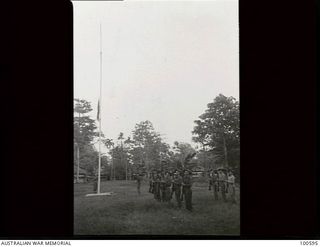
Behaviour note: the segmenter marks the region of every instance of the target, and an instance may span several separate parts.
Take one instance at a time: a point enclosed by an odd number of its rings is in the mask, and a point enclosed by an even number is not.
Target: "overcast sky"
[[[165,141],[171,145],[174,141],[191,142],[194,121],[204,112],[208,103],[212,101],[219,93],[239,99],[239,74],[238,5],[237,1],[178,1],[174,2],[164,1],[81,1],[73,2],[74,8],[74,97],[91,101],[93,108],[92,117],[96,118],[97,104],[99,94],[100,62],[99,58],[100,40],[100,22],[102,26],[103,75],[102,100],[101,116],[102,120],[102,132],[109,138],[116,139],[120,131],[126,136],[130,135],[136,123],[146,120],[150,120],[157,131],[165,136]]]

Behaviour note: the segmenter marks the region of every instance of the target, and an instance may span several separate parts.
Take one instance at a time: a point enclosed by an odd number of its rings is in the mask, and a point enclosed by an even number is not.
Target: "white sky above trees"
[[[187,142],[191,143],[194,121],[205,111],[207,103],[211,102],[219,93],[239,99],[239,52],[238,29],[238,1],[231,1],[175,1],[79,1],[73,2],[74,10],[74,97],[91,101],[93,109],[91,117],[96,118],[99,93],[100,63],[99,57],[100,47],[100,22],[102,26],[103,72],[102,105],[101,115],[102,119],[102,131],[107,138],[116,139],[121,131],[126,136],[130,135],[136,123],[147,120],[152,122],[156,131],[160,132],[168,144],[172,145],[174,141]]]

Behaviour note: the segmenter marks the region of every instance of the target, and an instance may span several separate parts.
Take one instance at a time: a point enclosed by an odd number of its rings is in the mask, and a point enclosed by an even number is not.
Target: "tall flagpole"
[[[101,193],[100,189],[101,189],[100,185],[101,181],[100,176],[101,178],[101,117],[102,91],[102,37],[101,22],[100,24],[100,89],[98,113],[99,129],[99,152],[98,171],[97,192],[97,193],[92,194],[88,194],[85,196],[96,196],[107,195],[109,196],[113,194],[113,192],[109,192]]]
[[[101,173],[101,109],[102,101],[101,103],[102,95],[102,39],[101,22],[100,24],[100,88],[99,105],[99,113],[100,111],[99,118],[99,153],[98,170],[98,179],[97,190],[97,194],[100,194],[100,185],[101,181],[100,177]]]

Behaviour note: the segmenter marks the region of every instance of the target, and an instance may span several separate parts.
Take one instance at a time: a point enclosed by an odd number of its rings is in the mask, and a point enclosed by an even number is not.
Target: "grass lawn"
[[[216,201],[214,200],[212,191],[208,191],[208,183],[195,183],[193,186],[193,204],[194,212],[189,212],[184,208],[178,209],[174,199],[169,203],[163,203],[155,201],[152,194],[148,192],[148,185],[145,181],[141,187],[141,195],[138,195],[135,181],[107,181],[101,183],[101,192],[114,192],[113,196],[101,196],[85,197],[85,195],[92,192],[93,188],[93,184],[74,184],[74,234],[79,235],[128,235],[132,234],[137,235],[141,234],[148,235],[240,235],[240,229],[239,189],[237,189],[237,204],[232,204],[229,202]]]

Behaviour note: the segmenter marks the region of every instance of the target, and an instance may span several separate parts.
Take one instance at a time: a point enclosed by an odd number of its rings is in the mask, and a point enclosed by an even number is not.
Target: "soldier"
[[[187,210],[191,211],[193,210],[192,205],[192,188],[191,190],[192,184],[192,173],[187,171],[185,171],[184,176],[182,180],[183,192],[185,198],[185,202],[186,208]]]
[[[160,201],[163,202],[167,201],[166,200],[166,196],[165,183],[165,176],[163,172],[162,171],[160,178],[160,199],[161,197]]]
[[[170,188],[172,184],[172,180],[169,172],[167,172],[165,173],[164,182],[164,201],[166,201],[167,202],[171,200],[171,193]]]
[[[218,174],[217,170],[214,170],[213,172],[212,179],[213,189],[215,201],[216,200],[220,199],[218,197],[219,188],[218,179]]]
[[[149,191],[150,193],[154,193],[154,172],[151,172],[149,179]]]
[[[172,178],[172,179],[171,195],[170,196],[172,199],[174,192],[174,180],[177,174],[178,174],[177,171],[178,170],[175,170],[170,174]]]
[[[181,208],[182,204],[181,197],[181,193],[182,179],[181,175],[177,172],[175,172],[173,180],[172,191],[175,195],[176,200],[178,205],[178,208]]]
[[[223,200],[224,201],[226,201],[226,191],[227,177],[223,170],[221,168],[219,171],[219,181],[220,189]]]
[[[154,198],[159,201],[161,200],[161,194],[160,187],[161,177],[159,172],[158,172],[155,177],[154,186]]]
[[[232,172],[233,171],[229,171],[228,178],[228,188],[230,196],[231,201],[232,203],[236,203],[235,192],[235,178]]]
[[[183,187],[181,187],[182,191],[181,189],[181,200],[183,203],[184,199],[184,191]],[[185,172],[184,170],[180,170],[180,172],[179,173],[182,179],[183,180]]]

